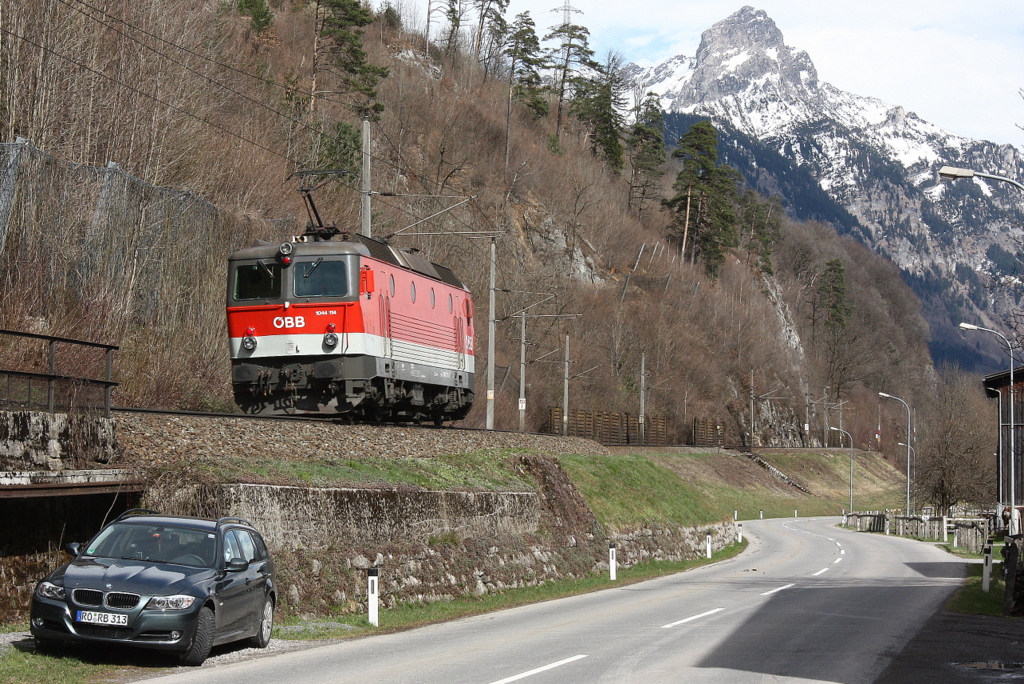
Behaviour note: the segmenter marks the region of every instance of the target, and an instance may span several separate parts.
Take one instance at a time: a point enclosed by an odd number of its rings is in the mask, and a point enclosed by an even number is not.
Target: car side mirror
[[[63,550],[69,555],[74,558],[78,557],[80,553],[80,544],[76,542],[71,542],[64,545]]]
[[[228,572],[238,572],[245,571],[249,566],[249,562],[241,558],[236,557],[229,560],[224,569]]]

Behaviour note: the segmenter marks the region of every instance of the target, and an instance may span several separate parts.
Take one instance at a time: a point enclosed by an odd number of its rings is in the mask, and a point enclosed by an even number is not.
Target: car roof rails
[[[161,512],[150,509],[136,508],[125,511],[112,522],[117,522],[132,516],[143,515],[161,515]]]
[[[251,527],[253,527],[252,523],[244,519],[237,517],[226,516],[218,519],[216,524],[217,528],[218,528],[225,524],[237,523],[245,525]]]

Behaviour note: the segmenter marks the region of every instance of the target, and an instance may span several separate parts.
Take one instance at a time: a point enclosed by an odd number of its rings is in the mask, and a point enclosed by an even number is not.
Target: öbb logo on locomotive
[[[336,414],[350,420],[440,424],[464,418],[472,407],[475,369],[474,344],[474,310],[470,291],[451,270],[392,244],[323,224],[310,193],[314,186],[300,186],[310,220],[304,233],[280,244],[263,243],[230,254],[227,289],[227,317],[232,363],[232,384],[236,402],[246,414]]]
[[[287,317],[278,317],[274,318],[273,323],[274,327],[278,329],[285,328],[301,328],[305,326],[305,322],[304,317],[300,316],[294,317],[289,316]]]

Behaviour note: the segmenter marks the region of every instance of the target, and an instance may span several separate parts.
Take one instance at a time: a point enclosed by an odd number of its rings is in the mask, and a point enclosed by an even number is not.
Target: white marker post
[[[734,510],[734,521],[738,520],[738,510]]]
[[[759,515],[760,519],[762,519],[762,521],[764,517],[763,510],[760,510]]]
[[[984,592],[990,592],[990,581],[992,562],[992,548],[990,544],[984,548],[983,577],[982,587]]]
[[[609,542],[609,573],[610,581],[616,581],[617,575],[616,546],[614,542]]]
[[[794,511],[794,518],[797,518],[798,516],[798,511],[796,508]]]
[[[706,555],[707,559],[712,559],[712,540],[711,535],[706,535]]]
[[[737,543],[742,543],[743,539],[743,530],[742,525],[741,523],[737,525]]]
[[[378,609],[378,599],[379,587],[378,589],[379,571],[377,568],[368,568],[368,621],[374,626],[379,626]]]

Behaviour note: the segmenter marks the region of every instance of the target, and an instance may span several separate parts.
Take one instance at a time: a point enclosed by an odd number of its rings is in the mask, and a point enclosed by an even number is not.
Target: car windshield
[[[199,567],[212,567],[216,556],[216,535],[211,532],[172,525],[127,523],[114,523],[103,530],[84,551],[84,555],[97,557],[140,560],[161,563],[167,563]]]

